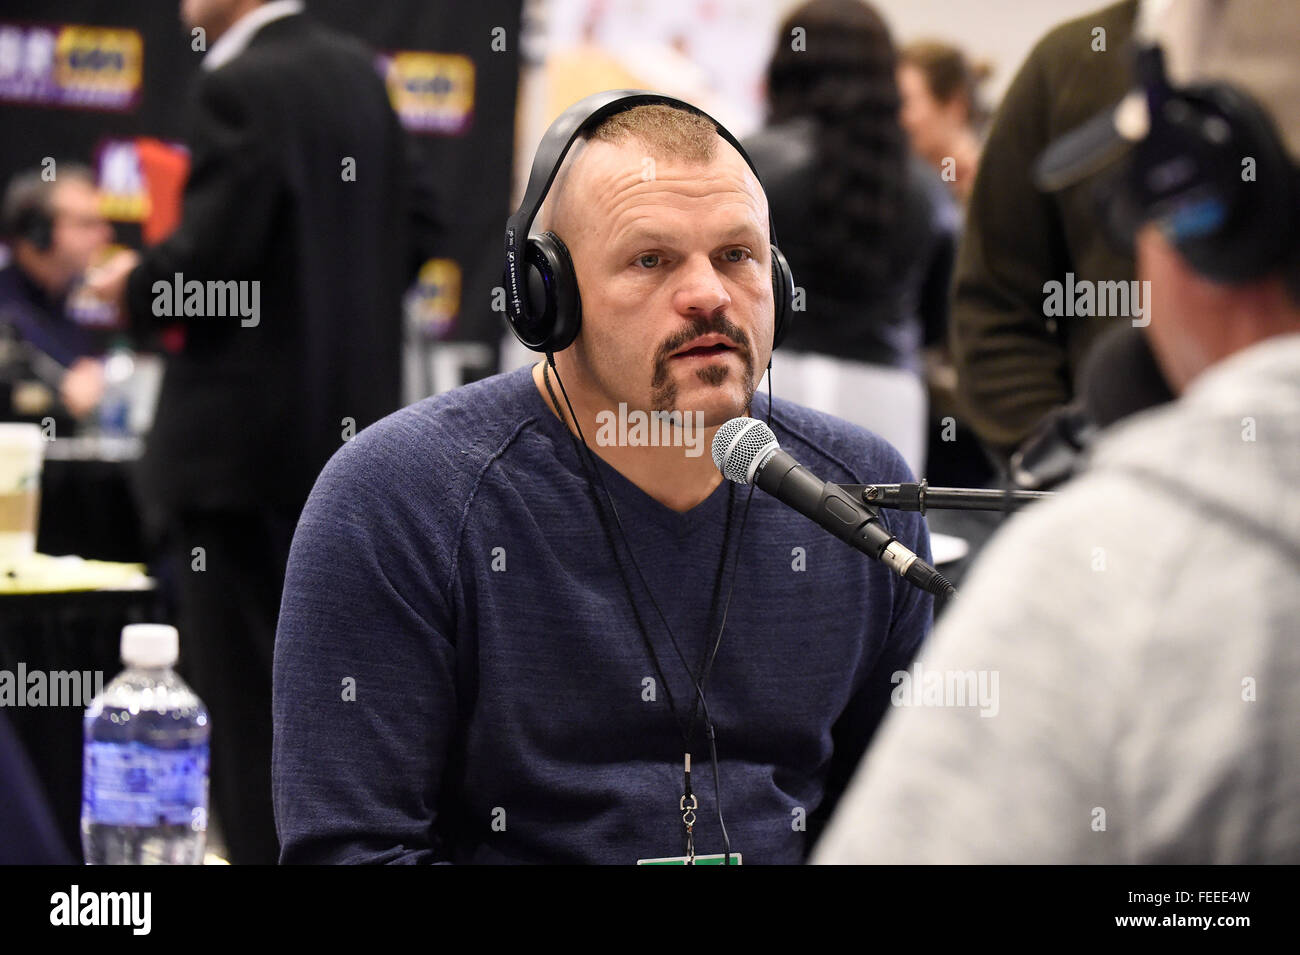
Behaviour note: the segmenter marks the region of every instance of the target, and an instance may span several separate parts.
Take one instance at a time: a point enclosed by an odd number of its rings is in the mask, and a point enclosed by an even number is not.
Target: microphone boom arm
[[[888,566],[907,581],[936,596],[951,599],[956,593],[954,586],[940,573],[901,544],[880,519],[878,506],[866,502],[862,493],[853,491],[854,486],[823,482],[788,455],[780,451],[766,459],[771,463],[761,469],[756,484],[791,505],[796,498],[804,505],[797,508],[811,518],[815,514],[822,515],[822,520],[815,520],[823,529]]]
[[[927,508],[996,511],[1007,510],[1009,504],[1020,506],[1053,496],[1053,492],[1029,490],[1008,490],[931,487],[923,480],[919,483],[885,484],[845,484],[839,486],[845,493],[869,506],[925,513]]]

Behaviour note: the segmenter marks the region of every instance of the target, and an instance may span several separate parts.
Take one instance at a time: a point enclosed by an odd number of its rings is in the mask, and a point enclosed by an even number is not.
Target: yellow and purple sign
[[[126,112],[136,107],[140,97],[143,65],[143,40],[137,30],[70,24],[0,22],[0,101]]]
[[[377,57],[377,66],[386,83],[393,108],[407,131],[416,134],[459,135],[468,129],[473,116],[475,76],[474,63],[470,58],[459,54],[447,54],[422,51],[397,51]]]
[[[406,303],[408,318],[423,336],[433,338],[446,338],[454,328],[460,305],[462,276],[460,265],[452,259],[435,258],[427,261],[420,269],[416,283],[407,294]]]
[[[111,139],[101,143],[97,157],[97,167],[100,195],[101,213],[108,219],[126,222],[143,222],[151,210],[150,201],[143,167],[134,139]]]

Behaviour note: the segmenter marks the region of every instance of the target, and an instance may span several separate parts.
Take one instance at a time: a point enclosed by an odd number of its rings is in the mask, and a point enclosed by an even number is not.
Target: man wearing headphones
[[[66,304],[70,291],[112,239],[112,228],[99,211],[99,194],[90,168],[65,162],[55,166],[56,176],[50,180],[39,170],[19,174],[9,182],[0,211],[0,228],[12,260],[0,270],[0,413],[8,420],[39,420],[49,415],[61,426],[85,418],[96,407],[103,391],[102,363],[97,356],[104,352],[104,333],[78,324],[67,314]]]
[[[1001,703],[992,714],[969,708],[900,707],[886,722],[814,857],[815,862],[1136,863],[1300,863],[1300,640],[1300,248],[1300,7],[1250,0],[1145,3],[1139,18],[1138,88],[1111,111],[1050,147],[1037,168],[1043,185],[1061,187],[1123,154],[1129,170],[1107,218],[1127,218],[1135,230],[1139,279],[1149,282],[1152,308],[1144,333],[1178,401],[1119,423],[1093,448],[1089,469],[1057,497],[1017,515],[986,551],[916,666],[928,672],[997,674]]]
[[[776,501],[723,480],[707,451],[717,427],[739,415],[769,418],[782,446],[826,481],[910,481],[901,455],[874,434],[757,391],[772,350],[791,318],[792,279],[777,249],[762,187],[731,135],[689,105],[654,94],[617,91],[582,100],[555,121],[540,147],[524,201],[507,226],[504,293],[510,326],[544,361],[413,405],[364,430],[335,454],[311,493],[293,541],[276,643],[274,793],[282,862],[801,862],[888,702],[891,674],[907,666],[931,624],[931,598]],[[895,513],[885,518],[899,540],[928,560],[928,537],[920,515]],[[549,190],[543,233],[529,230]]]

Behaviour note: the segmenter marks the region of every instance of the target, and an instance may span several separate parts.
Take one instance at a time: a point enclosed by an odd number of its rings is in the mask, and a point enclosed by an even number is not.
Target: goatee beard
[[[741,385],[743,396],[743,408],[749,408],[756,388],[752,354],[747,337],[742,329],[723,315],[719,314],[709,319],[704,319],[670,337],[657,349],[651,383],[650,410],[663,412],[696,410],[677,408],[677,382],[669,375],[669,363],[674,352],[695,338],[710,334],[722,334],[734,344],[743,366]],[[717,387],[723,384],[732,373],[731,367],[719,364],[709,364],[694,371],[699,381],[710,387]]]

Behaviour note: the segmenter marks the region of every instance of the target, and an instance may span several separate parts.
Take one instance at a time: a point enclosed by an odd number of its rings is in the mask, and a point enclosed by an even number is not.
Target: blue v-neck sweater
[[[343,445],[321,473],[299,522],[289,562],[274,654],[274,801],[283,862],[627,863],[683,853],[683,738],[669,700],[685,722],[694,696],[690,681],[611,521],[610,530],[659,669],[653,665],[584,469],[568,433],[523,368],[419,402],[385,418]],[[731,551],[740,537],[734,589],[724,635],[704,691],[716,732],[723,812],[731,846],[748,863],[802,863],[889,702],[892,674],[907,667],[931,624],[931,599],[760,490],[754,493],[742,536],[739,531],[748,491],[725,482],[697,507],[680,514],[658,503],[601,461],[597,465],[622,521],[632,551],[685,659],[697,669],[717,630],[714,580],[731,508]],[[777,399],[772,424],[783,448],[824,479],[853,484],[912,480],[899,454],[881,438],[839,420]],[[698,727],[692,739],[697,854],[723,851],[708,744]],[[928,536],[921,515],[886,511],[883,516],[902,542],[929,560]],[[755,396],[754,416],[766,417],[767,397]]]

